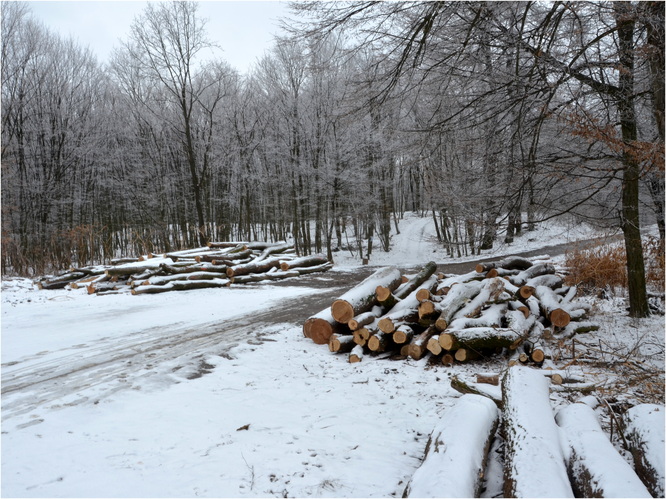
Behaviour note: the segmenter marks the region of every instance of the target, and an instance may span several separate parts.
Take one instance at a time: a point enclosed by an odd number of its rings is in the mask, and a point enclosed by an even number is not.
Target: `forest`
[[[622,232],[627,253],[631,315],[647,315],[641,228],[655,223],[664,240],[664,2],[631,2],[294,2],[272,49],[244,75],[225,62],[211,42],[196,2],[149,3],[108,61],[99,61],[89,49],[50,31],[31,16],[30,3],[2,2],[2,273],[30,276],[69,266],[102,262],[121,255],[176,250],[222,240],[289,240],[300,255],[323,252],[332,260],[336,251],[349,248],[363,257],[390,249],[390,230],[407,210],[434,218],[439,240],[451,256],[476,254],[563,213]]]

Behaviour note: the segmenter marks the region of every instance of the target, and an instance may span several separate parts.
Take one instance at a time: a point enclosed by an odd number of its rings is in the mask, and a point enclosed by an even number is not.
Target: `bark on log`
[[[260,255],[253,259],[253,263],[259,263],[267,259],[271,255],[283,253],[291,249],[293,249],[293,245],[285,242],[281,242],[269,246],[264,249]]]
[[[375,293],[377,286],[389,286],[396,280],[401,280],[401,272],[395,267],[386,267],[379,270],[367,278],[359,284],[335,300],[331,306],[332,316],[339,322],[346,323],[355,316],[363,312],[370,310],[376,303]]]
[[[503,416],[505,442],[504,497],[541,497],[545,494],[552,497],[573,497],[560,442],[559,431],[554,419],[549,396],[549,382],[539,371],[523,366],[518,365],[508,368],[502,382]]]
[[[664,435],[665,421],[663,405],[651,404],[640,404],[628,410],[623,417],[624,435],[628,443],[630,451],[634,459],[634,466],[637,474],[654,497],[664,497],[665,490],[664,449],[665,439]]]
[[[403,497],[479,497],[489,450],[497,428],[499,419],[498,410],[491,401],[477,395],[464,395],[457,400],[455,405],[445,412],[440,423],[431,434],[429,439],[421,466],[417,469],[403,493]]]
[[[173,260],[169,258],[153,258],[149,263],[137,264],[127,264],[109,268],[105,272],[108,276],[126,277],[134,274],[138,274],[145,271],[159,269],[160,264],[173,264]]]
[[[298,268],[286,271],[267,272],[261,273],[244,275],[231,277],[229,282],[236,284],[243,284],[251,282],[259,282],[265,280],[279,280],[281,279],[297,277],[301,275]]]
[[[449,329],[440,333],[439,338],[440,344],[444,350],[454,350],[465,347],[466,348],[476,350],[495,348],[510,348],[521,337],[516,331],[506,328],[476,327],[478,328],[468,328],[456,330]]]
[[[564,328],[554,330],[556,335],[569,339],[578,334],[599,330],[600,328],[599,324],[591,322],[572,322]]]
[[[617,451],[604,432],[593,409],[583,403],[575,403],[561,409],[556,416],[556,422],[563,431],[565,444],[570,450],[567,461],[567,469],[574,494],[578,497],[615,497],[619,498],[636,497],[653,497],[625,459]]]
[[[479,263],[476,267],[476,272],[480,273],[490,271],[488,270],[499,268],[507,270],[525,270],[533,266],[533,263],[525,258],[511,256],[513,257],[507,257],[499,261],[486,263]]]

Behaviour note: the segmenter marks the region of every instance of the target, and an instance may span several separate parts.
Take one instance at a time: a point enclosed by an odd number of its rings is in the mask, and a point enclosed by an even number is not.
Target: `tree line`
[[[406,210],[432,217],[441,243],[454,256],[480,252],[564,211],[603,226],[622,228],[636,287],[645,289],[639,227],[655,220],[664,239],[664,198],[664,7],[662,2],[295,2],[282,36],[248,74],[240,74],[218,57],[194,2],[149,3],[107,63],[101,64],[89,50],[52,32],[32,18],[28,3],[2,2],[2,271],[29,275],[72,264],[91,264],[124,254],[177,249],[217,240],[290,239],[301,254],[349,249],[363,258],[390,247],[390,233]]]

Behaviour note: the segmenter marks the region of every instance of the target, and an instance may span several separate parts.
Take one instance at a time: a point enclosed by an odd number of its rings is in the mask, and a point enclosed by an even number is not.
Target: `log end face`
[[[331,314],[334,319],[338,322],[346,324],[354,317],[354,311],[352,305],[346,301],[337,299],[339,300],[335,300],[331,306]]]

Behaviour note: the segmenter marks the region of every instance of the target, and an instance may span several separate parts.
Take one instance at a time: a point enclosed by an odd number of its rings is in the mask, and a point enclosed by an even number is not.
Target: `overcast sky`
[[[288,15],[287,3],[282,1],[222,0],[205,0],[199,2],[199,17],[208,18],[206,30],[210,38],[222,48],[221,57],[241,72],[246,72],[264,53],[272,44],[273,35],[279,34],[278,18]],[[126,40],[129,32],[129,27],[134,17],[142,12],[147,2],[143,1],[106,1],[81,0],[77,1],[31,1],[29,4],[35,17],[42,21],[47,27],[66,36],[70,35],[83,46],[89,46],[96,54],[101,62],[107,62],[113,47],[119,45],[118,39]]]

